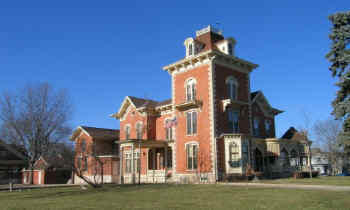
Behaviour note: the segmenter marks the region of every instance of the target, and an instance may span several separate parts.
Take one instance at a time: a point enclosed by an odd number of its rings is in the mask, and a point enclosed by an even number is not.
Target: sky
[[[335,80],[328,69],[330,64],[325,58],[331,43],[328,37],[331,27],[328,16],[336,12],[349,10],[350,1],[313,1],[183,1],[89,1],[83,0],[67,1],[0,1],[0,91],[20,91],[26,84],[33,83],[47,82],[58,89],[67,89],[74,106],[74,114],[71,121],[73,128],[82,125],[119,129],[119,122],[108,115],[117,112],[125,96],[129,95],[157,100],[164,100],[171,97],[170,75],[161,68],[182,58],[185,54],[184,39],[195,36],[195,31],[212,24],[222,30],[225,37],[233,37],[238,41],[234,53],[239,57],[260,65],[251,74],[251,91],[261,90],[272,106],[285,111],[276,117],[276,133],[278,138],[291,126],[299,127],[305,124],[304,112],[314,121],[331,118],[331,103],[336,93]]]

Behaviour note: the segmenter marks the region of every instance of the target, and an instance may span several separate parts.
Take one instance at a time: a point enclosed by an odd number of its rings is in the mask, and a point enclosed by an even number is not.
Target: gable
[[[261,110],[264,114],[266,116],[270,117],[274,117],[274,116],[279,114],[283,112],[283,111],[273,108],[268,101],[264,95],[261,91],[259,91],[251,93],[252,102],[251,103],[253,104],[257,104]]]

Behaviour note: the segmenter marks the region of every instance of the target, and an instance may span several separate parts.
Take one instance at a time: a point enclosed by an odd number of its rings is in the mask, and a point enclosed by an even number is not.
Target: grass
[[[349,209],[350,203],[350,192],[309,191],[305,190],[277,189],[252,188],[225,186],[219,185],[167,185],[149,185],[135,186],[129,185],[119,186],[107,185],[100,189],[94,189],[82,190],[78,187],[46,189],[38,189],[20,192],[0,192],[0,209],[20,210],[27,209],[39,210],[46,209],[193,209],[270,209],[268,210],[278,209]]]
[[[269,180],[262,180],[261,183],[265,183],[282,184],[298,184],[317,185],[327,185],[346,186],[350,186],[350,176],[346,177],[336,176],[332,176],[326,177],[320,177],[309,179],[310,178],[301,179],[287,178],[283,179]]]

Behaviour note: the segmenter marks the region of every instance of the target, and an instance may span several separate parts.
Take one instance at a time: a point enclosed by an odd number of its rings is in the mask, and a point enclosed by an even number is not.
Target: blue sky
[[[327,17],[332,13],[349,9],[350,1],[280,1],[113,1],[1,1],[0,6],[0,92],[7,90],[16,91],[28,83],[49,82],[55,87],[68,89],[74,105],[74,114],[71,126],[85,125],[112,128],[119,128],[119,123],[114,119],[109,118],[109,114],[116,112],[126,95],[151,98],[161,100],[170,98],[170,76],[161,68],[183,57],[185,52],[183,42],[188,37],[195,35],[195,31],[218,21],[225,36],[232,36],[237,40],[236,55],[260,65],[251,75],[251,90],[262,90],[272,106],[287,111],[276,118],[278,138],[292,125],[297,127],[303,123],[301,111],[308,112],[314,120],[325,119],[330,116],[331,108],[330,104],[335,95],[335,81],[328,70],[329,63],[324,59],[331,43],[327,37],[331,26]]]

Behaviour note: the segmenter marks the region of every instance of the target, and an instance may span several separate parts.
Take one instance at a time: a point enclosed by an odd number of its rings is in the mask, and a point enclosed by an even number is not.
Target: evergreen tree
[[[328,17],[332,24],[332,30],[329,36],[332,42],[330,52],[325,56],[331,63],[330,69],[333,77],[337,77],[340,79],[336,84],[339,88],[336,94],[336,98],[332,101],[333,111],[333,115],[338,119],[343,119],[343,133],[339,136],[341,144],[347,149],[350,149],[350,11],[346,12],[341,12],[332,15]]]

